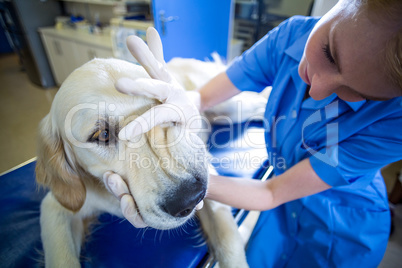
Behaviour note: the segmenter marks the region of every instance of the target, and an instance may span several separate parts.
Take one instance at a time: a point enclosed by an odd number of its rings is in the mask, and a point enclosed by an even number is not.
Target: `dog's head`
[[[140,213],[145,223],[153,228],[164,229],[177,227],[187,221],[194,214],[194,208],[205,196],[208,177],[205,148],[202,142],[196,135],[173,123],[168,125],[155,127],[147,133],[140,135],[136,141],[130,142],[119,140],[118,133],[124,126],[159,102],[143,97],[126,95],[116,91],[114,85],[119,78],[126,77],[132,78],[149,77],[142,67],[124,61],[113,59],[95,59],[74,71],[63,84],[56,95],[49,114],[43,119],[40,125],[38,149],[37,174],[37,182],[48,187],[59,202],[66,208],[74,212],[79,211],[85,202],[89,185],[96,185],[101,191],[106,192],[102,177],[105,172],[110,170],[118,174],[125,180],[135,200]]]

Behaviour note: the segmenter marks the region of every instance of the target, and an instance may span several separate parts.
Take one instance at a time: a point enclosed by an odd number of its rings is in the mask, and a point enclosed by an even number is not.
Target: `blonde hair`
[[[399,87],[402,92],[402,29],[398,29],[400,30],[390,39],[389,39],[385,48],[385,65],[388,77],[390,78],[393,83]]]
[[[395,31],[387,41],[384,50],[384,65],[386,74],[393,84],[399,87],[402,93],[402,0],[358,0],[362,5],[362,7],[368,11],[368,16],[373,19],[388,24],[387,26],[395,28]]]

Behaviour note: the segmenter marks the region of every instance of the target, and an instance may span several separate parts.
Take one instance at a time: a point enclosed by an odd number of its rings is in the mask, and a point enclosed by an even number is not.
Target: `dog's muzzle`
[[[177,189],[174,193],[170,194],[166,199],[161,207],[164,211],[174,217],[184,217],[188,216],[203,199],[205,197],[207,188],[205,183],[199,179],[195,179],[195,182],[191,183],[187,183],[183,182]]]

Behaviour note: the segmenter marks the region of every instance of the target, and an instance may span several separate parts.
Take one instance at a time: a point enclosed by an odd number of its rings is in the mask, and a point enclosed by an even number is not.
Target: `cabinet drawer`
[[[40,32],[51,67],[53,75],[58,85],[61,85],[71,72],[94,58],[108,58],[113,57],[113,53],[112,48],[104,47],[101,45],[105,42],[100,42],[100,46],[97,46],[92,43],[88,42],[88,36],[83,36],[78,40],[76,37],[68,38],[76,33],[73,31],[65,31],[59,32],[52,29],[42,29]]]
[[[108,58],[113,57],[113,54],[111,48],[110,50],[101,48],[93,47],[90,46],[85,44],[77,43],[76,44],[77,52],[79,63],[80,66],[91,60],[95,58]]]
[[[42,38],[45,44],[45,48],[48,56],[53,74],[57,84],[60,85],[68,76],[74,69],[78,67],[76,60],[77,56],[76,53],[75,42],[64,39],[47,35],[42,35]]]

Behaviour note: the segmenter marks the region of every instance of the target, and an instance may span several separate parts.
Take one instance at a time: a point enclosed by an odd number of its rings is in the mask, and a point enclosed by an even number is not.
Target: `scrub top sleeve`
[[[371,125],[336,145],[321,150],[317,152],[313,152],[310,158],[310,162],[317,175],[324,181],[332,186],[340,186],[359,182],[364,184],[369,183],[378,170],[390,163],[400,160],[402,157],[402,138],[399,133],[401,133],[402,129],[400,122],[400,118],[382,120]]]
[[[271,86],[281,62],[285,54],[284,52],[298,34],[296,30],[300,30],[306,23],[307,17],[297,16],[289,19],[283,22],[277,27],[272,30],[239,57],[235,59],[229,67],[226,72],[229,78],[238,89],[244,91],[248,91],[261,92],[266,86]]]

